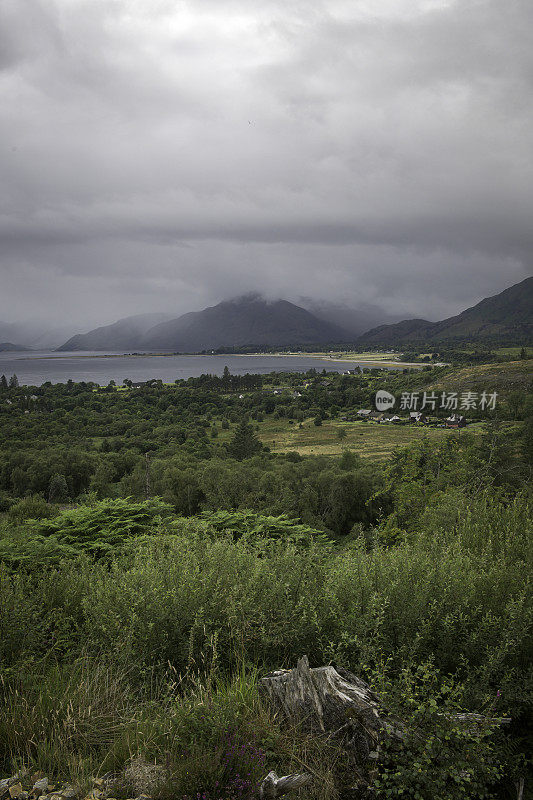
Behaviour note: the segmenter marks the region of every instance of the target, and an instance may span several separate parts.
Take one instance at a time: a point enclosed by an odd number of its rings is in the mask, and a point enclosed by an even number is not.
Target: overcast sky
[[[30,318],[93,325],[142,311],[171,310],[179,314],[253,290],[294,300],[304,295],[347,303],[372,302],[404,315],[444,318],[531,275],[533,262],[533,2],[525,0],[1,0],[0,13],[0,320],[11,321]]]

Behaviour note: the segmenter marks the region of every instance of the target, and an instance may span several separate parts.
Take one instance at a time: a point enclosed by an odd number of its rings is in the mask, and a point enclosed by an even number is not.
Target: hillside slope
[[[72,337],[58,348],[58,351],[85,350],[116,350],[140,347],[140,343],[146,332],[156,325],[169,318],[171,314],[153,313],[132,316],[121,319],[114,323],[94,329],[84,334],[78,334]]]
[[[474,306],[453,317],[434,323],[421,320],[405,320],[394,325],[380,326],[360,336],[357,343],[363,345],[380,344],[395,345],[420,341],[431,343],[462,339],[480,339],[499,336],[504,338],[521,340],[533,337],[533,276],[506,289],[497,295],[484,299]]]
[[[30,350],[27,347],[9,342],[0,342],[0,352],[20,352]]]

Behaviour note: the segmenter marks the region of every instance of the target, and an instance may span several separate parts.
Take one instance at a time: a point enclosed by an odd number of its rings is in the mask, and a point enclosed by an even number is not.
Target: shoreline
[[[327,353],[314,352],[308,353],[291,352],[287,353],[278,352],[272,353],[187,353],[165,352],[137,353],[85,353],[81,351],[70,351],[63,354],[35,355],[25,355],[13,360],[22,361],[53,360],[74,358],[97,359],[130,358],[185,357],[216,357],[220,358],[229,357],[252,358],[264,357],[279,358],[306,358],[335,363],[360,365],[374,367],[421,368],[426,365],[416,362],[404,362],[387,359],[371,359],[363,357],[348,357],[344,356],[334,357]],[[442,366],[434,364],[431,366]]]
[[[260,357],[283,358],[306,358],[335,363],[360,365],[375,368],[381,367],[414,368],[421,368],[426,365],[416,362],[404,362],[381,359],[370,359],[363,357],[334,357],[327,353],[299,353],[295,352],[285,353],[278,352],[274,353],[186,353],[164,352],[142,353],[86,353],[75,351],[71,351],[64,354],[36,355],[26,355],[16,359],[18,361],[55,360],[74,358],[99,359],[128,358],[185,357],[217,357],[221,358],[226,357],[256,358]],[[431,366],[442,366],[434,364]]]

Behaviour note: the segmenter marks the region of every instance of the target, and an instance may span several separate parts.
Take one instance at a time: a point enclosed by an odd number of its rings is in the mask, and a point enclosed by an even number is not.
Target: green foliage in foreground
[[[307,769],[314,777],[306,792],[306,800],[339,800],[339,789],[353,784],[354,774],[338,746],[327,737],[307,732],[297,725],[282,725],[270,712],[258,694],[256,670],[237,669],[229,680],[219,672],[215,654],[203,681],[192,670],[179,677],[171,667],[157,681],[152,674],[145,689],[136,688],[125,668],[84,654],[70,664],[44,663],[4,680],[0,736],[0,768],[10,769],[9,756],[15,755],[27,764],[39,765],[51,778],[69,779],[89,788],[88,775],[130,768],[114,793],[119,797],[132,797],[142,791],[162,800],[189,800],[198,796],[211,800],[250,800],[256,797],[256,787],[270,768],[284,774]],[[473,731],[446,716],[460,709],[461,687],[450,683],[435,695],[436,672],[428,663],[414,672],[404,671],[394,691],[385,671],[374,671],[373,679],[380,684],[386,704],[406,722],[404,741],[386,745],[382,765],[373,782],[377,798],[413,797],[422,800],[456,800],[495,797],[491,789],[505,770],[505,748],[489,725]],[[162,764],[155,776],[147,766],[147,762]]]
[[[231,512],[227,511],[219,511],[215,512],[203,512],[195,518],[206,525],[206,532],[229,533],[237,540],[242,537],[257,542],[274,539],[293,544],[297,543],[301,546],[309,545],[311,541],[317,542],[321,541],[324,545],[328,545],[328,538],[319,531],[290,519],[286,515],[274,516],[267,516],[248,511]]]
[[[127,500],[105,500],[90,506],[83,506],[63,511],[51,519],[30,520],[22,527],[0,530],[0,560],[7,565],[37,568],[45,564],[58,563],[61,559],[70,558],[86,553],[94,557],[111,556],[117,553],[130,538],[150,533],[156,528],[156,523],[170,516],[171,506],[156,499],[137,504]],[[17,504],[19,509],[23,502]]]
[[[180,718],[192,700],[185,675],[208,674],[222,683],[242,667],[268,669],[292,665],[305,652],[314,665],[333,661],[363,676],[420,724],[427,718],[428,729],[449,701],[442,694],[442,686],[454,682],[453,706],[513,716],[513,747],[526,754],[531,748],[533,605],[531,590],[533,547],[530,499],[525,491],[513,499],[486,491],[471,499],[465,491],[453,487],[436,494],[397,547],[368,546],[356,535],[341,548],[326,544],[309,530],[300,530],[304,540],[283,535],[290,521],[237,512],[157,522],[166,512],[162,505],[124,504],[122,515],[144,520],[133,537],[128,526],[119,538],[112,512],[119,506],[104,503],[67,512],[52,520],[19,527],[21,534],[51,542],[64,530],[63,546],[86,549],[50,569],[0,569],[0,653],[4,682],[0,697],[0,720],[24,715],[23,703],[45,704],[38,716],[41,734],[28,739],[27,758],[36,764],[74,763],[81,772],[95,769],[95,755],[110,768],[122,764],[133,751],[157,757],[163,739],[181,753],[192,753],[214,769],[196,778],[203,789],[215,774],[220,742],[208,737],[211,730],[238,733],[239,741],[248,742],[249,729],[257,729],[261,748],[269,753],[268,767],[295,765],[276,738],[289,735],[265,722],[248,688],[237,705],[243,717],[220,720],[215,706],[204,704],[197,752],[184,743],[190,721],[175,728],[167,702],[169,664]],[[384,797],[399,796],[409,786],[425,800],[491,796],[489,786],[500,771],[509,783],[515,760],[503,745],[493,754],[494,743],[438,727],[448,737],[442,759],[435,757],[436,741],[420,747],[414,739],[385,763],[380,779]],[[116,717],[106,718],[107,699],[99,704],[77,694],[65,677],[78,659],[104,664],[124,683]],[[5,724],[0,733],[0,764],[24,754],[24,725]],[[98,517],[102,541],[114,535],[125,545],[105,559],[92,558],[87,531]],[[78,747],[76,736],[61,740],[59,719],[70,701],[78,705],[76,731],[94,745]],[[337,781],[323,742],[304,745],[318,752],[332,790],[321,797],[334,798]],[[475,776],[450,788],[444,773],[462,775],[469,752],[475,755]],[[421,665],[434,676],[432,684],[422,675],[405,684]],[[146,699],[152,685],[167,686],[161,697]],[[293,748],[304,747],[301,733],[293,732]],[[51,674],[60,675],[56,690],[48,682]],[[417,762],[422,765],[424,780],[415,776]]]
[[[425,439],[394,455],[387,465],[364,464],[349,451],[340,459],[273,456],[266,451],[228,455],[228,443],[212,443],[205,433],[222,411],[237,425],[236,408],[245,401],[202,395],[149,391],[129,396],[128,413],[138,421],[114,418],[98,393],[59,394],[58,401],[77,407],[77,419],[45,417],[64,449],[47,451],[50,441],[34,444],[27,414],[11,420],[9,452],[0,469],[0,624],[0,770],[12,772],[18,759],[73,779],[122,766],[135,754],[169,765],[173,782],[145,790],[155,798],[186,800],[204,791],[206,800],[248,798],[250,786],[237,794],[237,777],[248,771],[255,781],[266,766],[287,773],[308,765],[318,777],[309,799],[336,800],[346,780],[337,745],[272,720],[257,695],[255,672],[293,665],[304,652],[314,665],[334,662],[368,679],[392,710],[412,724],[402,745],[388,748],[376,779],[376,797],[416,797],[420,800],[508,797],[517,776],[531,780],[526,761],[532,751],[533,675],[530,662],[533,640],[531,496],[526,483],[531,474],[531,425],[491,425],[475,437],[464,431],[435,443]],[[514,717],[505,734],[459,729],[445,713],[459,708]],[[328,386],[317,386],[308,399],[314,415],[338,413],[324,402]],[[81,427],[94,438],[84,455],[68,445]],[[339,379],[334,391],[338,408],[356,401]],[[268,394],[255,399],[281,414],[283,405]],[[187,439],[176,426],[176,416],[187,417]],[[289,421],[303,410],[286,406]],[[143,502],[147,489],[162,498]],[[78,506],[63,508],[68,495]]]

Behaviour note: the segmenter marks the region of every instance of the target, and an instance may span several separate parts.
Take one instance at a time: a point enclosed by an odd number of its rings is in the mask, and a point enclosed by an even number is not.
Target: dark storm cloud
[[[237,0],[5,0],[0,7],[0,237],[0,318],[62,315],[86,325],[142,310],[172,309],[178,313],[252,289],[296,299],[303,294],[335,300],[377,302],[389,310],[436,318],[448,315],[529,275],[532,262],[532,166],[533,10],[529,1],[471,0],[330,0],[316,3]]]

